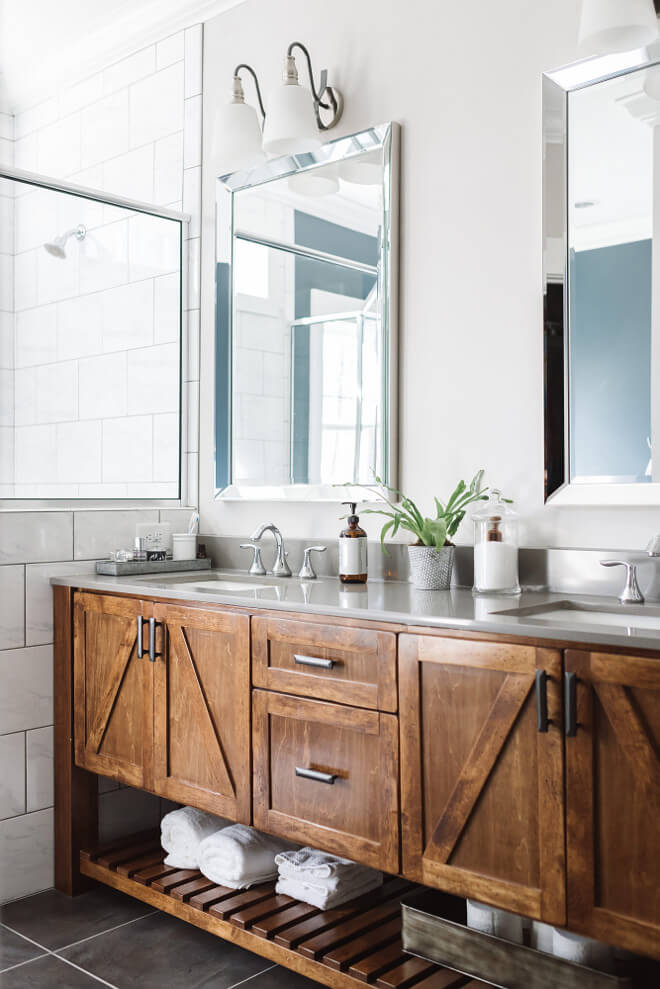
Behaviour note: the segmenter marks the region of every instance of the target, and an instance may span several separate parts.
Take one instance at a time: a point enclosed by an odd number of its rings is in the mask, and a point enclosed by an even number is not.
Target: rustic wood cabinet
[[[405,876],[456,894],[490,902],[510,910],[553,923],[565,922],[563,776],[561,705],[561,652],[554,650],[432,636],[402,635],[399,640],[403,870]]]
[[[568,926],[572,929],[632,950],[660,957],[660,660],[638,656],[568,650],[565,655],[567,732],[566,745],[566,793]]]

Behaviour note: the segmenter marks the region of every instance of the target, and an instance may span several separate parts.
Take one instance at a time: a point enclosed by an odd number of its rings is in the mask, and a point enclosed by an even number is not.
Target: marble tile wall
[[[197,25],[148,47],[11,119],[0,113],[0,159],[27,169],[72,178],[83,184],[180,209],[192,214],[184,302],[187,347],[184,359],[183,413],[187,425],[182,472],[187,481],[186,503],[197,504],[199,340],[199,244],[200,222],[202,25]],[[118,501],[116,509],[31,511],[0,509],[0,900],[10,900],[51,886],[53,879],[52,709],[52,609],[49,579],[55,573],[91,572],[95,560],[122,544],[131,544],[136,521],[164,520],[187,526],[190,509],[123,509]],[[101,837],[156,823],[165,807],[157,798],[99,778]],[[0,312],[0,371],[14,367],[12,299],[5,318]],[[102,315],[91,304],[79,318],[81,336],[102,332]],[[153,344],[167,344],[166,285],[155,297],[155,321],[164,336]],[[13,451],[3,445],[3,426],[0,418],[0,497],[4,496],[2,473],[13,460]],[[162,468],[165,445],[156,438],[152,460]],[[42,306],[42,319],[57,318],[56,302]],[[148,237],[143,246],[144,263],[150,262]],[[0,179],[0,198],[8,191]]]

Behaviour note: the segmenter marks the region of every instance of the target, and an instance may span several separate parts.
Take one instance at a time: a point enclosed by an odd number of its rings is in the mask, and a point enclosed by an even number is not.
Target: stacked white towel
[[[238,889],[244,889],[256,884],[274,879],[277,875],[276,856],[281,852],[295,848],[290,842],[267,835],[251,827],[240,824],[233,824],[207,837],[201,844],[199,850],[199,869],[209,880],[223,886]]]
[[[161,822],[161,845],[168,854],[164,861],[167,865],[182,869],[195,869],[199,867],[198,854],[200,844],[205,838],[226,826],[229,822],[224,819],[186,805],[164,816]]]
[[[275,860],[279,875],[276,892],[301,900],[322,909],[331,909],[382,885],[383,873],[354,862],[308,847],[294,851],[286,851],[278,854]]]

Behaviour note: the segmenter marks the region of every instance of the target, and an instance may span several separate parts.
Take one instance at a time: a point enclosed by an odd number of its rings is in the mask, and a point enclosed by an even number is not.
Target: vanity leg
[[[97,884],[79,872],[79,853],[81,848],[94,846],[97,842],[98,824],[97,776],[79,768],[74,764],[73,731],[73,655],[72,622],[73,588],[55,586],[53,590],[54,598],[54,866],[54,886],[71,897]]]

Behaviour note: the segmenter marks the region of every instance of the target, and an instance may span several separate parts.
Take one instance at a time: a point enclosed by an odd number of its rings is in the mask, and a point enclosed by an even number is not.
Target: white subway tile
[[[0,695],[0,735],[44,726],[53,723],[53,693],[52,646],[44,645],[0,652],[0,681],[4,685]]]
[[[59,117],[65,117],[100,99],[103,95],[102,74],[97,73],[73,85],[68,86],[59,93]]]
[[[14,229],[15,199],[4,196],[0,196],[0,253],[9,254],[13,254],[14,250]]]
[[[102,478],[104,483],[116,483],[138,481],[151,481],[153,470],[153,428],[151,416],[131,416],[123,418],[106,420],[103,424],[103,471]]]
[[[102,295],[103,307],[103,350],[109,352],[147,346],[153,342],[154,322],[154,280],[148,279],[143,281],[131,283],[107,291]]]
[[[14,137],[14,118],[12,114],[1,112],[0,115],[0,138],[1,138],[13,141]]]
[[[127,484],[126,488],[127,492],[126,497],[132,499],[144,499],[159,500],[174,499],[178,497],[178,487],[177,482],[173,481],[168,483],[142,482],[135,482]]]
[[[71,512],[0,512],[0,564],[32,562],[45,562],[72,559],[73,535],[73,518]]]
[[[131,351],[127,353],[128,409],[129,415],[138,415],[150,413],[177,412],[179,403],[179,349],[176,344],[163,344],[156,346]]]
[[[78,497],[81,499],[122,499],[127,497],[127,488],[126,484],[82,484],[78,485]]]
[[[180,296],[180,280],[178,272],[156,278],[154,282],[154,343],[174,342],[179,340],[180,312],[181,303]]]
[[[37,133],[35,132],[14,142],[14,163],[15,167],[37,172],[38,162],[38,158]]]
[[[51,190],[41,189],[34,190],[14,200],[15,216],[15,249],[17,254],[33,248],[43,249],[44,243],[51,241],[57,234],[61,233],[57,218],[57,197]]]
[[[94,574],[94,563],[83,562],[61,563],[32,564],[25,567],[25,637],[27,646],[32,646],[53,643],[53,614],[51,577],[75,574]]]
[[[200,360],[200,310],[191,310],[186,313],[186,323],[187,345],[188,357],[186,367],[186,376],[187,380],[199,380]]]
[[[54,801],[53,773],[53,727],[44,727],[28,731],[26,735],[27,775],[27,811],[31,812],[52,806]]]
[[[190,310],[200,309],[200,238],[193,238],[186,242],[188,255],[187,294],[187,303],[186,308]]]
[[[42,305],[78,295],[79,245],[77,241],[71,239],[67,246],[67,255],[65,259],[58,258],[39,248],[29,253],[36,253],[37,259],[37,304]]]
[[[0,367],[5,368],[14,368],[14,315],[10,312],[4,312],[0,311]]]
[[[128,280],[128,229],[126,220],[120,220],[90,231],[81,245],[80,258],[80,293],[90,293],[122,284]]]
[[[57,360],[75,359],[101,353],[103,349],[102,332],[102,293],[95,293],[88,295],[82,295],[72,299],[63,301],[57,304]]]
[[[10,369],[0,369],[0,426],[5,427],[11,427],[14,423],[14,372]]]
[[[79,362],[79,415],[81,419],[94,419],[126,415],[127,409],[127,389],[126,356],[123,352],[84,359]]]
[[[103,188],[105,192],[147,202],[152,202],[154,197],[154,147],[149,144],[131,151],[105,162],[103,169]]]
[[[187,238],[200,237],[201,203],[201,166],[185,169],[183,177],[183,212],[190,214],[191,218],[187,231]]]
[[[162,69],[184,58],[184,32],[181,31],[157,43],[156,50],[157,68]]]
[[[77,485],[68,485],[43,480],[30,483],[16,483],[14,487],[14,497],[18,499],[73,499],[78,498],[79,494]]]
[[[78,365],[76,360],[39,366],[36,370],[37,408],[37,422],[41,424],[48,424],[76,419],[78,414]],[[42,476],[44,480],[55,480],[51,478]]]
[[[40,484],[54,479],[56,470],[56,425],[32,425],[15,427],[15,484]]]
[[[134,216],[129,220],[128,252],[130,269],[130,280],[135,281],[157,276],[180,270],[180,231],[178,223],[158,217],[144,215]]]
[[[202,135],[202,96],[198,95],[185,100],[184,113],[184,168],[189,168],[201,165]]]
[[[37,421],[36,367],[27,367],[25,368],[17,368],[14,374],[14,414],[15,426],[35,425]]]
[[[11,313],[14,309],[15,300],[24,301],[26,297],[25,293],[31,288],[34,292],[36,298],[36,277],[32,286],[28,285],[25,280],[29,273],[23,269],[16,269],[13,256],[5,254],[0,254],[0,310]],[[19,294],[15,293],[15,280],[17,271],[24,280],[19,289]]]
[[[81,167],[85,168],[128,150],[128,90],[124,89],[112,94],[90,105],[81,111]]]
[[[199,382],[189,382],[185,385],[186,413],[186,419],[185,452],[198,452],[199,448]]]
[[[23,732],[0,736],[0,766],[2,770],[0,777],[0,820],[25,814],[25,736]]]
[[[15,324],[16,331],[15,352],[16,367],[20,368],[54,361],[57,356],[56,305],[50,304],[23,311],[16,313]]]
[[[178,62],[130,86],[130,147],[136,147],[159,139],[183,128],[183,64]]]
[[[132,548],[134,544],[136,522],[158,522],[158,510],[85,511],[75,512],[75,535],[74,560],[94,560],[107,557],[110,551],[121,547]]]
[[[32,250],[22,254],[17,254],[13,260],[14,274],[14,305],[16,310],[20,310],[38,305],[37,288],[37,251]],[[11,259],[4,255],[0,255],[0,284],[6,285],[4,279],[11,276]],[[7,271],[2,263],[6,261],[10,262]],[[1,301],[4,294],[0,294]],[[4,308],[4,302],[0,301]]]
[[[5,902],[49,888],[53,885],[53,843],[54,826],[52,808],[9,819],[0,823],[0,860],[3,864],[3,883],[1,896]]]
[[[103,87],[106,94],[128,86],[138,80],[153,73],[156,67],[156,53],[155,44],[134,53],[111,66],[103,72]]]
[[[37,162],[39,172],[57,177],[64,177],[69,176],[81,168],[81,124],[80,115],[76,113],[39,130],[37,141]]]
[[[185,62],[184,91],[186,99],[202,93],[203,27],[201,23],[185,29]]]
[[[153,480],[158,483],[177,482],[179,474],[179,417],[175,414],[169,413],[153,416]]]
[[[14,497],[14,427],[0,427],[0,488],[3,492],[2,497]]]
[[[57,480],[61,483],[96,483],[101,481],[101,449],[102,435],[101,422],[97,420],[61,423],[57,426]]]
[[[190,504],[198,504],[199,458],[198,453],[188,453],[184,455],[184,460],[186,475],[186,486],[184,494],[186,501]]]
[[[183,132],[179,131],[158,141],[155,145],[154,194],[154,200],[157,204],[165,205],[181,198],[183,185]]]
[[[0,138],[0,164],[7,166],[12,166],[14,162],[14,149],[13,142],[7,139]]]
[[[24,568],[20,565],[8,565],[0,567],[0,649],[12,649],[22,647],[25,639],[24,590]]]
[[[14,125],[14,137],[18,139],[57,120],[59,113],[59,107],[57,98],[53,97],[16,114]]]

